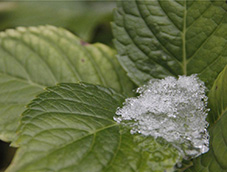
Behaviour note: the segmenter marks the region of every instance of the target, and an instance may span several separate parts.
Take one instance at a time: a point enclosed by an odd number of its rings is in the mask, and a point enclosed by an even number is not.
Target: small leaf
[[[209,129],[210,139],[210,148],[209,152],[193,160],[193,167],[190,168],[186,171],[191,172],[203,171],[206,172],[226,172],[227,170],[227,162],[226,164],[227,156],[227,129],[226,125],[227,121],[227,113],[226,106],[227,108],[226,94],[227,86],[226,88],[227,68],[226,66],[225,68],[218,76],[209,94],[209,104],[212,109],[210,114],[209,118],[208,118],[212,125]]]
[[[215,82],[214,83],[212,88],[209,93],[209,105],[211,110],[208,117],[208,120],[210,124],[214,124],[227,110],[227,72],[227,64],[223,71],[219,74]]]
[[[27,110],[23,113],[19,133],[19,137],[16,142],[20,145],[13,162],[6,172],[23,172],[42,171],[67,172],[71,171],[78,172],[98,172],[102,171],[111,172],[133,172],[138,171],[149,172],[153,171],[158,172],[162,172],[166,170],[170,171],[179,158],[178,152],[168,144],[164,142],[160,143],[150,137],[145,137],[138,135],[131,135],[128,130],[122,130],[120,126],[113,119],[117,106],[118,108],[125,99],[113,90],[98,86],[81,83],[79,84],[63,84],[53,87],[47,88],[47,91],[41,94],[29,104]]]
[[[45,87],[54,85],[60,82],[74,82],[83,81],[110,87],[115,89],[120,92],[128,95],[132,94],[133,84],[130,82],[125,73],[121,68],[115,57],[115,52],[106,46],[101,44],[96,44],[92,45],[84,42],[67,31],[63,29],[50,26],[41,26],[39,27],[33,27],[25,28],[21,27],[15,30],[9,30],[0,33],[0,139],[7,141],[11,141],[13,138],[19,122],[19,115],[24,111],[25,107],[38,93],[42,92]]]
[[[189,75],[197,73],[201,79],[205,82],[208,88],[210,88],[217,76],[223,69],[227,63],[227,5],[224,0],[218,1],[209,1],[199,0],[191,1],[185,0],[181,1],[177,0],[168,0],[162,1],[158,0],[146,1],[141,1],[137,0],[127,1],[122,1],[118,2],[118,7],[115,13],[115,22],[113,25],[113,31],[115,38],[115,45],[119,54],[118,58],[121,64],[127,72],[129,77],[138,85],[142,85],[151,78],[163,78],[167,76]]]

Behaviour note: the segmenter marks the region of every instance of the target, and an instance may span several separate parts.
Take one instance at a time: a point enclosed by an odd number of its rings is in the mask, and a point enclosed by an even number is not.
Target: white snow
[[[170,142],[186,157],[195,157],[208,151],[209,139],[209,135],[206,129],[208,127],[208,123],[206,120],[208,109],[206,109],[207,101],[207,97],[204,92],[206,88],[203,82],[195,75],[189,76],[181,76],[177,79],[173,77],[167,77],[164,79],[151,79],[148,84],[137,89],[137,91],[140,95],[135,98],[127,98],[122,108],[118,108],[114,120],[124,125],[129,125],[131,128],[131,134],[140,133],[145,136],[153,136],[154,138],[161,137]]]

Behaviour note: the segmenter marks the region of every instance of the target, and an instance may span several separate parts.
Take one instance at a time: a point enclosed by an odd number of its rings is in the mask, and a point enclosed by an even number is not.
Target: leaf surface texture
[[[20,114],[24,111],[25,107],[38,93],[42,92],[45,87],[54,85],[61,82],[71,82],[75,83],[81,81],[97,84],[113,88],[122,93],[130,95],[134,85],[131,83],[115,57],[115,51],[104,45],[100,44],[94,44],[92,45],[84,42],[69,32],[61,28],[57,28],[52,26],[41,26],[39,27],[31,27],[27,28],[21,27],[15,30],[9,30],[0,33],[0,139],[7,141],[11,141],[15,134],[15,131],[18,126]]]
[[[205,82],[208,88],[212,87],[213,83],[217,76],[223,69],[227,63],[227,5],[224,0],[220,1],[211,1],[197,0],[189,1],[167,0],[163,1],[157,0],[147,1],[139,1],[134,0],[130,1],[119,1],[117,10],[115,10],[115,17],[113,25],[113,31],[115,38],[115,45],[119,54],[118,58],[121,64],[127,72],[129,77],[138,85],[142,85],[151,78],[162,78],[168,76],[189,75],[197,73],[201,79]]]
[[[53,87],[47,88],[47,91],[41,94],[29,104],[27,109],[23,114],[22,120],[19,131],[19,136],[16,142],[20,146],[13,161],[7,172],[23,172],[38,171],[42,172],[46,171],[63,172],[73,171],[78,172],[117,172],[121,171],[128,172],[140,171],[143,172],[171,170],[174,165],[179,158],[178,152],[168,144],[163,142],[158,142],[150,137],[145,137],[138,135],[132,135],[113,120],[116,109],[124,101],[124,97],[112,90],[103,87],[82,83],[78,84],[63,84]]]

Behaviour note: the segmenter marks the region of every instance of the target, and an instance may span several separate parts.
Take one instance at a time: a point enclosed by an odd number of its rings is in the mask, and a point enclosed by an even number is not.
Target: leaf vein
[[[68,143],[62,145],[51,151],[47,152],[46,156],[38,158],[39,159],[35,159],[32,161],[30,161],[29,164],[35,163],[43,159],[44,159],[50,155],[62,149],[63,148],[64,148],[82,140],[86,138],[95,134],[96,133],[103,131],[103,130],[111,128],[116,126],[119,124],[114,123],[116,124],[109,125],[99,129],[94,132],[92,132],[79,138],[76,140],[74,140]],[[22,169],[28,165],[28,163],[26,164],[25,164],[21,167]]]
[[[172,54],[172,52],[165,47],[160,39],[153,33],[152,29],[147,22],[147,21],[141,13],[141,11],[138,5],[138,1],[135,1],[136,3],[137,8],[141,18],[142,18],[146,26],[150,31],[152,34],[160,44],[164,51],[171,56],[174,60],[180,64],[182,63]]]
[[[48,45],[52,47],[61,54],[60,57],[64,60],[62,61],[66,60],[67,61],[66,65],[67,63],[68,68],[73,74],[77,80],[81,81],[82,80],[80,75],[78,71],[76,70],[77,68],[72,66],[72,62],[69,57],[64,51],[64,49],[57,44],[52,40],[46,36],[42,35],[43,34],[38,34],[33,32],[29,32],[32,33],[35,37],[36,35],[38,39],[39,38],[42,39],[50,44]],[[63,39],[62,36],[61,39]],[[59,39],[60,41],[60,38]],[[62,58],[63,57],[65,58]]]
[[[173,23],[174,26],[180,31],[179,25],[178,27],[177,25],[170,17],[167,13],[167,12],[164,8],[161,2],[163,2],[158,0],[159,6],[160,6],[162,10],[165,14],[171,23]]]
[[[187,59],[187,63],[188,63],[194,58],[195,58],[196,55],[203,46],[205,44],[209,41],[218,30],[222,24],[223,19],[224,19],[225,15],[223,15],[223,17],[220,23],[221,23],[221,24],[218,25],[218,23],[214,30],[211,32],[209,36],[207,36],[205,40],[200,44],[199,48],[197,48],[193,54]]]

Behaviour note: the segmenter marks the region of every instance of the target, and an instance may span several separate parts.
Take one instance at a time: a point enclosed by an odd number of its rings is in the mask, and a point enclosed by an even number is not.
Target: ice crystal
[[[122,108],[118,108],[114,120],[118,122],[131,127],[131,134],[140,133],[146,136],[153,136],[154,138],[161,137],[174,145],[186,157],[195,157],[208,151],[209,139],[208,133],[206,129],[208,125],[206,121],[207,111],[206,107],[207,103],[207,97],[205,94],[205,85],[196,75],[189,76],[181,76],[177,79],[173,77],[167,77],[164,79],[151,79],[148,84],[137,89],[137,91],[140,95],[135,98],[127,98]]]

